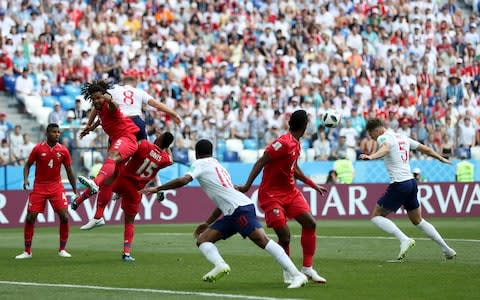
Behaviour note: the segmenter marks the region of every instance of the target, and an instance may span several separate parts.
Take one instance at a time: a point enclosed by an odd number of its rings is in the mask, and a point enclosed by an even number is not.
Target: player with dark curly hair
[[[97,193],[100,187],[109,183],[114,176],[116,165],[130,158],[136,151],[138,147],[136,136],[139,130],[131,119],[122,114],[117,104],[113,101],[112,96],[107,92],[112,86],[107,81],[101,80],[86,83],[80,90],[85,99],[91,101],[94,109],[92,115],[93,118],[98,116],[104,130],[111,140],[106,159],[98,174],[93,180],[83,176],[79,176],[79,181],[83,184],[88,187],[76,201],[78,203]],[[94,219],[98,222],[104,222],[103,217],[104,206],[97,207]],[[95,124],[86,128],[81,132],[81,137],[85,136],[91,130],[97,126]],[[97,199],[97,202],[104,203],[108,203],[109,199]]]

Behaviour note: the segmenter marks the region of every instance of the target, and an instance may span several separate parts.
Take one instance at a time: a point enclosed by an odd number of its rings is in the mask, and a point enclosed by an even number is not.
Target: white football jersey
[[[390,146],[390,150],[388,154],[384,156],[384,162],[391,180],[391,182],[402,182],[413,178],[410,168],[409,161],[410,149],[415,150],[420,143],[406,136],[398,134],[392,131],[388,130],[376,139],[380,147],[385,143]]]
[[[147,103],[149,99],[154,99],[149,94],[142,90],[128,85],[123,86],[119,85],[115,85],[112,89],[108,90],[111,95],[113,99],[119,106],[120,111],[127,116],[142,116],[142,104]]]
[[[201,187],[207,194],[209,198],[215,202],[217,207],[221,210],[224,215],[231,215],[237,207],[253,204],[252,200],[242,193],[236,190],[232,184],[230,175],[222,165],[215,159],[210,157],[196,160],[192,165],[190,170],[186,173],[199,181]]]

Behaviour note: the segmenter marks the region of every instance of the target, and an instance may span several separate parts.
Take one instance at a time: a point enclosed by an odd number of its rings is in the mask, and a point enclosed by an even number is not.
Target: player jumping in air
[[[378,151],[371,155],[361,154],[359,159],[368,160],[373,160],[383,158],[391,181],[384,195],[378,200],[377,204],[372,213],[372,222],[378,227],[384,231],[396,237],[400,242],[400,251],[397,258],[400,261],[406,257],[408,250],[415,246],[415,241],[404,234],[391,220],[385,217],[390,213],[395,212],[402,206],[406,209],[409,218],[413,225],[422,231],[442,248],[445,258],[450,259],[456,257],[456,252],[448,246],[434,226],[422,218],[421,209],[417,197],[417,183],[412,174],[409,163],[409,156],[410,150],[415,150],[432,157],[444,163],[450,164],[450,161],[444,158],[432,149],[408,137],[397,134],[392,131],[385,129],[382,119],[374,118],[367,121],[366,129],[372,138],[378,142],[379,147]]]
[[[106,159],[97,176],[93,180],[79,175],[79,181],[88,187],[79,198],[85,199],[98,192],[99,188],[108,182],[114,175],[117,164],[128,159],[134,154],[138,147],[136,136],[140,129],[135,125],[131,119],[122,114],[119,108],[108,91],[111,87],[109,83],[105,81],[100,80],[87,83],[83,86],[81,91],[86,100],[92,101],[95,112],[99,117],[104,131],[108,135],[111,140]],[[103,215],[104,206],[98,206],[94,218],[96,222],[104,224]],[[109,199],[97,199],[97,202],[106,203],[111,199],[111,194]]]
[[[258,194],[259,205],[265,213],[265,219],[268,227],[273,228],[278,237],[280,245],[284,248],[286,253],[290,253],[290,232],[287,222],[287,218],[293,218],[302,225],[301,242],[303,250],[303,266],[301,271],[315,282],[326,283],[326,279],[319,275],[313,268],[313,260],[316,249],[316,223],[310,211],[310,207],[301,193],[295,185],[295,179],[300,180],[322,194],[327,190],[316,184],[301,171],[297,164],[301,149],[299,141],[306,129],[308,122],[307,112],[303,110],[298,110],[292,113],[289,122],[289,132],[281,136],[266,148],[264,154],[254,165],[245,185],[237,187],[240,192],[247,192],[262,169],[263,175]],[[284,277],[285,284],[291,282],[291,278],[285,272]]]
[[[149,193],[178,188],[186,185],[194,179],[198,180],[202,188],[217,206],[205,223],[198,226],[194,233],[197,239],[197,245],[202,253],[215,267],[202,277],[204,281],[214,282],[230,271],[230,267],[223,259],[214,243],[221,239],[227,239],[238,232],[244,237],[249,237],[253,242],[273,256],[282,267],[293,278],[289,288],[298,288],[302,286],[308,281],[307,277],[298,270],[282,248],[276,242],[269,240],[257,219],[253,202],[246,196],[235,189],[228,173],[212,155],[213,149],[212,143],[207,140],[199,140],[195,147],[196,156],[197,160],[193,163],[190,171],[182,177],[175,179],[157,187],[145,189],[141,192]],[[223,219],[219,217],[223,214]]]
[[[14,257],[17,259],[28,259],[32,258],[32,241],[34,233],[34,225],[38,214],[43,212],[45,208],[47,199],[60,218],[60,228],[59,233],[60,237],[59,256],[67,258],[72,256],[65,250],[69,233],[68,215],[67,212],[68,202],[64,193],[64,187],[61,181],[61,165],[64,165],[69,181],[75,194],[77,193],[76,186],[76,180],[71,167],[72,162],[70,154],[67,148],[58,143],[60,135],[60,130],[58,125],[52,123],[47,126],[46,133],[46,141],[38,144],[34,147],[24,167],[24,189],[28,189],[30,184],[28,179],[31,166],[35,163],[36,167],[33,191],[29,194],[28,203],[28,212],[25,220],[24,233],[24,240],[25,248],[23,253]]]
[[[135,88],[137,79],[133,76],[126,76],[123,81],[124,85],[115,85],[106,92],[110,94],[113,100],[118,106],[121,112],[132,120],[139,129],[136,137],[138,141],[146,139],[147,135],[145,127],[145,122],[141,116],[143,103],[168,114],[177,124],[181,124],[181,118],[175,111],[164,104],[157,101],[151,96],[143,90]],[[103,218],[103,211],[112,198],[112,189],[101,187],[97,197],[95,216],[79,229],[85,230],[89,230],[98,226],[102,226],[106,223]],[[95,109],[90,116],[89,121],[82,133],[82,137],[92,131],[101,123],[97,122],[93,123],[97,114]],[[90,194],[83,194],[73,200],[71,205],[72,209],[77,210],[78,206],[91,196]]]

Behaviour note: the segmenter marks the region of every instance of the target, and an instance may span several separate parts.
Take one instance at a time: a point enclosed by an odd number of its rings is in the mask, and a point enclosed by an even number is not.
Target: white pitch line
[[[396,240],[396,237],[374,236],[317,236],[318,239],[369,239],[390,240]],[[140,233],[140,235],[155,236],[153,235],[166,236],[193,236],[189,233]],[[474,239],[444,239],[445,241],[464,242],[480,243],[480,240]],[[425,241],[430,241],[430,238],[416,237],[411,237],[416,240]],[[302,236],[300,235],[292,235],[292,237],[299,238]],[[276,235],[268,234],[270,237],[274,237]]]
[[[84,285],[62,284],[45,283],[29,282],[5,281],[0,281],[0,284],[9,285],[34,286],[45,287],[68,288],[100,290],[112,291],[135,292],[152,293],[159,294],[182,295],[189,295],[205,297],[215,297],[222,298],[241,299],[264,300],[300,300],[293,298],[275,298],[271,297],[251,296],[246,295],[224,294],[217,293],[197,292],[184,291],[164,290],[159,289],[137,288],[128,288],[114,287],[100,286]]]

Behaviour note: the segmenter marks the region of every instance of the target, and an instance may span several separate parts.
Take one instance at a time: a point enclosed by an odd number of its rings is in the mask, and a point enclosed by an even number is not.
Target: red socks
[[[94,218],[99,219],[103,217],[104,209],[111,199],[113,194],[113,184],[108,184],[110,185],[106,185],[102,186],[99,192],[97,197],[96,210]]]
[[[75,200],[76,204],[79,205],[82,203],[91,196],[91,191],[88,187],[87,189],[85,189],[83,193]]]
[[[30,254],[31,252],[32,241],[34,233],[34,224],[29,224],[26,222],[24,226],[24,241],[25,249],[24,251]]]
[[[301,239],[301,243],[303,250],[303,266],[306,267],[311,267],[313,264],[313,257],[315,253],[316,247],[316,236],[315,229],[313,228],[302,228]]]
[[[60,238],[60,242],[59,251],[64,250],[66,246],[69,234],[69,224],[67,223],[60,223],[59,234]]]
[[[130,250],[134,235],[135,229],[135,227],[133,223],[128,223],[124,225],[124,248],[123,250],[124,254],[130,254]]]
[[[99,187],[102,186],[105,180],[113,176],[115,171],[116,164],[115,160],[111,159],[106,159],[103,165],[98,174],[95,178],[94,181]]]

